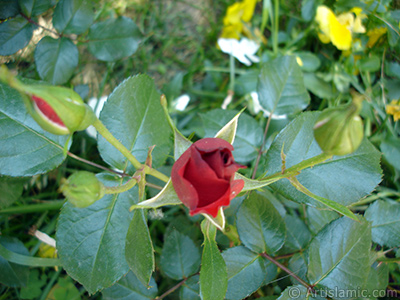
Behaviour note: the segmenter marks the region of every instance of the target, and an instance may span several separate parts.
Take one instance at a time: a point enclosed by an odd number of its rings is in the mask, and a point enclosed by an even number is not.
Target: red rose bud
[[[54,134],[69,134],[79,130],[84,130],[96,120],[96,116],[88,105],[85,104],[79,95],[72,90],[67,88],[45,85],[31,85],[23,83],[11,75],[7,68],[3,66],[0,70],[0,79],[19,91],[29,112],[36,122],[44,129]]]
[[[174,188],[179,198],[190,210],[190,215],[205,213],[216,217],[221,206],[229,206],[231,199],[238,195],[244,186],[244,180],[234,180],[235,172],[240,168],[246,168],[235,162],[231,152],[235,148],[225,140],[218,138],[206,138],[193,143],[180,157],[175,163],[172,168],[171,177]]]

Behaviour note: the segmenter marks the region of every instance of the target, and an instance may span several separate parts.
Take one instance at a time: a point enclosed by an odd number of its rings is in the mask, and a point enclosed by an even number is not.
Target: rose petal
[[[226,141],[222,139],[218,138],[205,138],[198,141],[194,144],[197,149],[203,152],[212,152],[219,149],[219,150],[228,149],[231,151],[235,150],[234,149],[232,145]]]
[[[214,171],[210,167],[202,158],[200,153],[195,147],[191,147],[191,157],[185,169],[184,178],[186,179],[193,185],[197,192],[198,196],[198,207],[202,207],[216,201],[226,193],[230,186],[229,182],[223,179],[219,179]]]
[[[183,177],[188,162],[190,158],[190,151],[185,151],[175,163],[172,168],[171,173],[171,177],[174,188],[179,198],[182,202],[186,206],[191,210],[196,208],[198,204],[198,195],[193,185]]]
[[[42,113],[51,121],[63,127],[65,127],[64,123],[53,109],[46,101],[41,98],[34,95],[32,95],[32,99],[36,105],[37,109]]]
[[[225,169],[223,159],[221,153],[222,152],[218,150],[210,153],[205,153],[201,155],[204,160],[216,174],[218,178],[225,178]]]
[[[220,207],[225,206],[229,206],[231,198],[231,190],[229,187],[223,196],[222,196],[216,201],[207,205],[208,206],[199,207],[189,213],[192,215],[200,213],[205,213],[213,216],[214,218],[217,217],[218,212]]]

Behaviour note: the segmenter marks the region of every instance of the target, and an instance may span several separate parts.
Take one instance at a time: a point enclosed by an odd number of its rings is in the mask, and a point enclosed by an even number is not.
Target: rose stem
[[[290,270],[285,266],[272,257],[265,253],[261,253],[260,255],[267,259],[287,273],[294,278],[300,283],[304,286],[309,290],[313,290],[313,286],[309,284],[302,279]]]
[[[173,292],[181,286],[191,277],[195,275],[197,275],[200,273],[196,273],[184,279],[167,291],[160,296],[157,297],[153,300],[160,300],[162,299]]]
[[[103,166],[87,160],[76,155],[68,151],[67,154],[69,156],[72,158],[87,164],[98,168],[106,171],[114,173],[122,177],[126,177],[130,176],[130,175],[123,172],[119,172],[108,168]]]
[[[124,184],[119,186],[111,187],[105,187],[105,194],[112,194],[121,193],[127,191],[135,186],[140,179],[140,176],[136,176],[138,177],[133,177],[128,181]]]
[[[125,146],[114,137],[98,118],[93,124],[96,129],[104,138],[124,155],[132,164],[137,170],[144,169],[145,173],[153,176],[165,182],[169,181],[169,177],[158,171],[145,165],[142,165],[132,154]]]

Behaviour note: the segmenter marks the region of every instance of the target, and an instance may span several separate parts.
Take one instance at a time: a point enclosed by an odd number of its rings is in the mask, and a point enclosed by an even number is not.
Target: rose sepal
[[[169,180],[163,188],[157,195],[152,198],[149,199],[133,205],[130,207],[130,211],[134,210],[135,209],[155,209],[163,206],[170,205],[178,205],[183,203],[179,200],[179,199],[173,187],[171,179],[169,179]]]
[[[203,216],[207,219],[215,226],[222,231],[224,231],[226,221],[223,208],[221,207],[220,207],[217,215],[215,218],[212,216],[208,214],[202,213]]]

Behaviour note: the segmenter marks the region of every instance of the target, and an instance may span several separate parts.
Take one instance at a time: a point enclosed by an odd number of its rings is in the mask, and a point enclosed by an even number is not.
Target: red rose
[[[179,198],[190,210],[190,215],[201,213],[205,213],[216,217],[221,206],[228,206],[230,202],[243,188],[244,184],[244,180],[234,180],[234,175],[237,170],[245,167],[235,163],[231,151],[235,148],[225,140],[218,138],[206,138],[193,143],[181,156],[175,163],[172,168],[171,177],[174,188]]]

